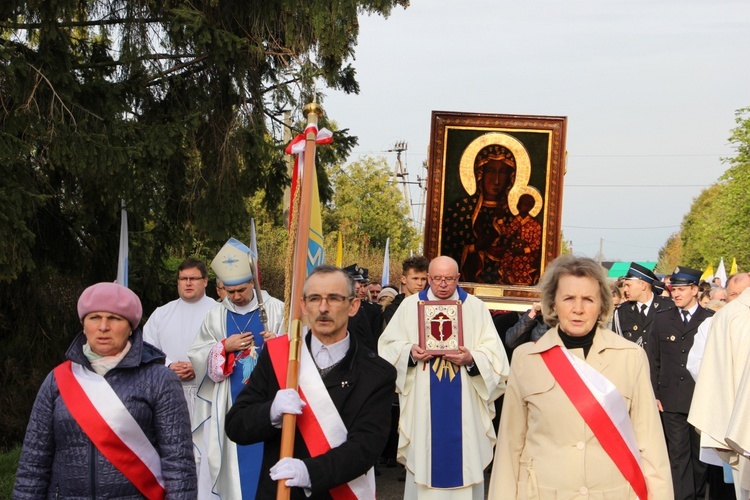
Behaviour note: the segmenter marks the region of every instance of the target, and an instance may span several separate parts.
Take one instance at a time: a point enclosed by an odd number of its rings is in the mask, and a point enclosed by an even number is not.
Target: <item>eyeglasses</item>
[[[457,279],[457,277],[453,276],[430,276],[430,279],[438,283],[443,282],[450,284],[454,283]]]
[[[185,283],[188,283],[200,281],[205,279],[207,278],[201,277],[178,277],[178,281]]]
[[[319,306],[324,299],[331,306],[337,306],[342,304],[348,300],[352,300],[356,297],[350,296],[345,296],[337,294],[331,294],[324,296],[313,294],[314,295],[304,296],[303,299],[308,306]]]

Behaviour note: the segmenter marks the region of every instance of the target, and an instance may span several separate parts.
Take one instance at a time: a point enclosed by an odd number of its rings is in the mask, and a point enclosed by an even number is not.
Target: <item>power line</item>
[[[615,154],[609,155],[605,154],[593,155],[576,155],[570,154],[567,158],[653,158],[682,158],[705,157],[721,157],[726,154],[629,154]]]
[[[604,230],[634,230],[657,229],[671,229],[678,228],[681,226],[677,225],[668,226],[650,227],[596,227],[576,226],[562,225],[563,229],[567,228],[570,229],[581,229]]]
[[[567,159],[576,158],[721,158],[733,154],[733,152],[726,153],[696,154],[568,154]],[[392,150],[371,150],[367,151],[359,150],[355,150],[350,154],[355,155],[378,155],[390,153]],[[409,156],[426,157],[428,153],[421,153],[411,152]]]
[[[635,184],[586,184],[565,184],[564,187],[584,187],[588,188],[592,187],[613,188],[684,188],[707,187],[709,185],[701,184],[686,185],[662,184],[645,184],[641,185]]]

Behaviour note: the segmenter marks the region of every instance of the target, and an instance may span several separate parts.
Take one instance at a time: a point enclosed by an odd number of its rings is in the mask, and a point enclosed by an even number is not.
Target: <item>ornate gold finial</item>
[[[315,102],[313,102],[306,105],[303,109],[303,114],[306,119],[311,112],[316,114],[319,117],[323,116],[324,112],[323,108]]]

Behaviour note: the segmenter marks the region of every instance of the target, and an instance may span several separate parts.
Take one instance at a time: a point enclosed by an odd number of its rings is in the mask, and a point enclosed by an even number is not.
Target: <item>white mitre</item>
[[[219,251],[211,263],[211,267],[219,279],[223,282],[225,286],[234,286],[253,280],[253,274],[249,259],[251,252],[249,248],[241,242],[231,237],[224,246]]]

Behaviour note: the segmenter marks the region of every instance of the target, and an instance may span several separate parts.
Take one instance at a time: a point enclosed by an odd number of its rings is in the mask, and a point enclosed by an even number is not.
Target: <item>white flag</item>
[[[384,256],[383,268],[382,272],[381,285],[384,287],[389,285],[390,268],[389,255],[389,246],[390,238],[387,239]]]
[[[254,218],[251,218],[251,226],[250,243],[249,247],[253,258],[258,259],[257,239]]]
[[[128,231],[127,214],[125,207],[124,200],[121,200],[121,224],[119,250],[117,275],[116,282],[123,286],[128,287],[129,262],[128,249]]]
[[[725,269],[725,265],[722,257],[720,261],[720,263],[714,276],[720,278],[720,285],[721,287],[725,287],[727,279],[726,271]]]

